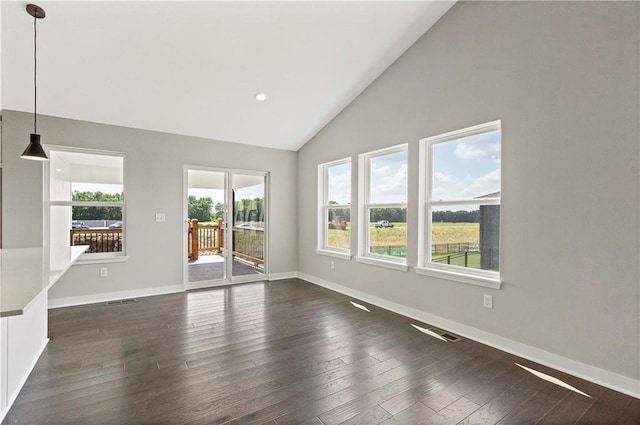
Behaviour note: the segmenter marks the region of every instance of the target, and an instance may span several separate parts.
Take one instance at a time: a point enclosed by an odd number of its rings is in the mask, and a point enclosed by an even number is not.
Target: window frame
[[[439,206],[472,205],[501,205],[502,175],[502,129],[500,119],[485,123],[425,138],[419,140],[419,209],[418,234],[422,235],[418,248],[418,264],[415,269],[416,273],[486,287],[497,289],[501,288],[501,271],[502,255],[498,256],[500,266],[498,271],[475,269],[459,266],[431,262],[432,242],[432,208]],[[500,196],[491,198],[473,199],[454,199],[443,201],[435,201],[431,198],[432,194],[432,147],[437,144],[444,143],[475,135],[491,132],[496,130],[500,130],[500,146],[501,150],[500,161]],[[501,229],[498,243],[501,249],[502,230]],[[500,219],[500,230],[502,217],[502,213]]]
[[[349,209],[351,217],[353,212],[351,203],[347,204],[339,204],[329,205],[328,192],[329,194],[329,168],[349,163],[351,182],[353,177],[353,163],[351,157],[348,157],[324,163],[318,165],[318,188],[317,192],[318,196],[318,205],[317,212],[318,216],[317,225],[317,242],[316,253],[330,256],[342,259],[351,259],[351,247],[353,239],[353,231],[352,219],[350,223],[351,228],[349,235],[349,249],[328,246],[328,237],[327,218],[330,209]],[[352,188],[350,183],[350,199],[352,199]]]
[[[372,208],[404,208],[406,211],[407,223],[409,218],[408,199],[408,193],[409,179],[407,175],[407,192],[406,196],[407,202],[399,203],[370,203],[370,165],[371,159],[396,153],[406,151],[407,153],[407,167],[408,165],[408,143],[401,144],[365,153],[359,155],[358,160],[358,176],[359,188],[358,193],[359,197],[358,208],[358,254],[355,260],[358,262],[404,271],[408,270],[407,258],[397,257],[371,253],[370,248],[370,212]],[[407,247],[408,253],[408,241],[406,241]]]
[[[46,226],[44,246],[50,246],[51,242],[51,208],[58,206],[73,208],[75,206],[117,207],[122,208],[122,250],[118,252],[100,253],[83,253],[75,264],[88,264],[122,262],[128,261],[127,251],[126,198],[126,154],[122,152],[63,146],[49,145],[45,145],[44,147],[49,157],[52,151],[92,155],[98,155],[116,157],[122,158],[122,174],[123,182],[122,186],[123,202],[93,201],[55,201],[50,199],[51,193],[51,172],[50,161],[44,162],[45,185],[44,189],[44,201]]]

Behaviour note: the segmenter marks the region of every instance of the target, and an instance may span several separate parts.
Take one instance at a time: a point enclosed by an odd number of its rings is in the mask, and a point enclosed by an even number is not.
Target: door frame
[[[270,218],[269,201],[270,173],[266,171],[246,170],[197,165],[184,164],[183,169],[183,230],[182,234],[183,246],[182,252],[183,266],[183,284],[186,290],[197,289],[268,280],[270,265],[270,235],[269,226]],[[225,207],[223,216],[224,224],[224,266],[226,278],[194,282],[189,282],[188,241],[188,174],[190,170],[224,173]],[[232,243],[232,234],[229,219],[235,213],[232,201],[232,174],[264,176],[264,207],[265,213],[264,228],[264,273],[253,275],[233,276],[233,255],[228,250]]]

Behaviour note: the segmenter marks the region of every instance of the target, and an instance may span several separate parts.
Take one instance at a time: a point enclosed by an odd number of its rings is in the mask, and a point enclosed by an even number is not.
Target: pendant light
[[[42,19],[46,17],[46,12],[38,6],[33,4],[28,4],[26,8],[28,14],[34,17],[34,131],[30,136],[30,143],[22,154],[21,158],[32,160],[44,161],[49,160],[40,142],[40,136],[37,132],[37,86],[36,82],[37,60],[36,51],[37,19]]]

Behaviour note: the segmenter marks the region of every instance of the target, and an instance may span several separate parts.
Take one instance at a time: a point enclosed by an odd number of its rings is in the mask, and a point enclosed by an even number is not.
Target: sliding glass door
[[[235,172],[230,170],[212,169],[201,167],[185,167],[185,286],[189,289],[193,289],[226,284],[252,281],[264,279],[266,274],[266,234],[267,230],[266,209],[267,177],[266,173]]]
[[[234,173],[231,177],[233,201],[232,252],[232,277],[253,276],[265,273],[265,189],[265,175],[240,174]]]

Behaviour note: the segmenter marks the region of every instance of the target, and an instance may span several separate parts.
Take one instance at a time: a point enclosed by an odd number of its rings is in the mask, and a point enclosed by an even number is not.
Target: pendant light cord
[[[36,77],[37,73],[37,41],[36,43],[37,35],[37,10],[34,14],[34,133],[37,134],[37,81]]]

